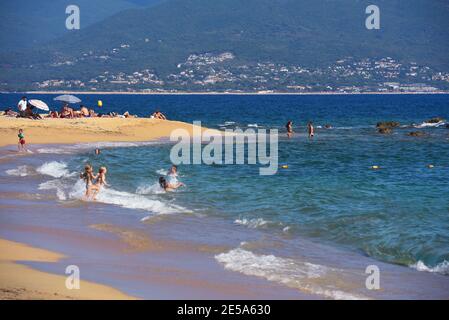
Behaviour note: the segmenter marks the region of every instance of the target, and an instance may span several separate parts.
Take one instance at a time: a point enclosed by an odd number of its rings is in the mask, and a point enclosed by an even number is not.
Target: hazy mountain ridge
[[[321,86],[339,82],[340,75],[332,76],[325,70],[335,67],[338,60],[349,58],[360,62],[367,58],[373,62],[390,57],[402,66],[408,65],[398,73],[400,82],[414,82],[413,76],[405,81],[406,73],[413,74],[414,63],[422,68],[430,67],[432,74],[422,69],[428,75],[419,77],[415,82],[426,82],[439,72],[443,72],[443,80],[449,69],[449,36],[449,8],[445,1],[436,0],[429,3],[423,0],[397,1],[377,1],[381,11],[381,30],[366,30],[365,25],[365,8],[371,2],[350,0],[332,1],[292,0],[224,0],[218,1],[196,0],[171,0],[146,9],[129,9],[51,43],[29,53],[2,55],[3,67],[9,74],[0,78],[2,82],[14,82],[12,74],[20,74],[36,83],[51,79],[88,82],[106,73],[129,76],[134,73],[149,72],[156,82],[129,84],[134,89],[154,88],[199,89],[206,87],[200,82],[209,76],[214,76],[217,72],[233,74],[226,79],[237,79],[241,74],[241,68],[252,70],[245,79],[242,90],[251,85],[246,78],[257,77],[257,64],[278,65],[279,69],[300,67],[309,71],[309,76],[292,78],[281,84],[261,86],[262,88],[309,85],[319,81]],[[185,63],[192,54],[217,54],[230,53],[235,57],[224,63],[220,70],[211,70],[202,78],[174,83],[170,80],[180,72],[178,65]],[[373,77],[364,79],[363,74],[360,78],[347,77],[342,83],[350,85],[351,81],[371,83],[390,80]],[[220,89],[233,88],[236,81],[219,81]],[[187,70],[191,72],[207,73],[207,70]],[[128,83],[124,80],[116,80],[125,87]],[[206,86],[218,86],[216,81]],[[116,89],[117,85],[107,87]]]

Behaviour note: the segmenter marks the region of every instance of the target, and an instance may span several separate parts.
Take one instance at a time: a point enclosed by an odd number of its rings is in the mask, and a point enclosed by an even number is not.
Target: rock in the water
[[[379,133],[382,134],[390,134],[392,133],[392,129],[390,128],[380,127],[378,130]]]
[[[376,126],[378,127],[376,128],[395,128],[400,126],[400,123],[395,121],[384,121],[382,122],[378,122]]]
[[[425,136],[426,134],[425,132],[421,131],[412,131],[414,132],[409,132],[408,135],[414,137],[418,137]]]
[[[442,122],[446,121],[444,120],[446,119],[439,117],[434,117],[436,118],[432,118],[428,120],[424,121],[424,123],[429,123],[434,124]]]

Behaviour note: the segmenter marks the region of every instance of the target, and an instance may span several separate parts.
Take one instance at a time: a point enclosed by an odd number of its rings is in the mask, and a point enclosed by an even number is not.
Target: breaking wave
[[[367,299],[367,297],[352,294],[336,288],[334,284],[339,278],[341,271],[324,266],[296,260],[288,258],[283,258],[272,255],[259,255],[241,248],[237,248],[226,253],[222,253],[215,256],[216,260],[223,265],[225,269],[241,273],[250,276],[255,276],[285,285],[289,287],[298,289],[307,293],[321,295],[327,298],[348,300],[359,299]]]

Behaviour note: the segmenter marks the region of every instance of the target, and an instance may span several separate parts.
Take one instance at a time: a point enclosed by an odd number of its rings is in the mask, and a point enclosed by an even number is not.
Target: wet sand
[[[0,299],[29,300],[47,300],[84,299],[82,300],[94,299],[117,300],[132,299],[132,297],[124,294],[116,289],[86,281],[80,280],[80,290],[74,289],[70,290],[65,287],[66,277],[59,275],[39,271],[18,263],[23,261],[30,262],[43,262],[54,263],[65,257],[63,255],[50,251],[32,247],[16,242],[0,239]]]

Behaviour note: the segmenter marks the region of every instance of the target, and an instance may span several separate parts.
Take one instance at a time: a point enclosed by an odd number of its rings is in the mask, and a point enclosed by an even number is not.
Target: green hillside
[[[325,68],[346,57],[356,60],[392,57],[403,64],[414,63],[445,72],[449,71],[449,38],[446,33],[449,28],[449,6],[445,0],[376,1],[381,10],[381,30],[369,30],[365,28],[365,9],[372,1],[336,0],[222,0],[218,1],[202,0],[170,0],[146,9],[132,9],[123,11],[79,31],[67,34],[61,38],[46,45],[26,52],[4,54],[0,56],[6,76],[1,76],[0,80],[17,84],[17,75],[33,82],[49,79],[75,79],[88,80],[105,72],[128,73],[149,69],[162,80],[177,71],[178,65],[184,62],[191,54],[231,52],[235,57],[230,63],[234,66],[253,65],[261,62],[317,68]]]

